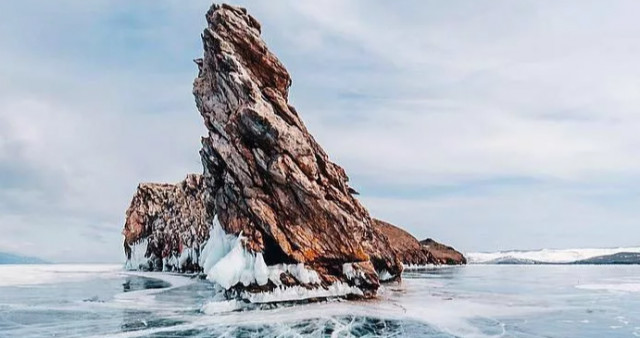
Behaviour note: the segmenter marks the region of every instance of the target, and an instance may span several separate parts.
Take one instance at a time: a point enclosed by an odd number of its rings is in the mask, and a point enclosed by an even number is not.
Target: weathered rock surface
[[[124,247],[130,269],[156,270],[199,271],[198,258],[200,245],[208,238],[212,216],[208,214],[204,205],[204,197],[203,180],[201,175],[189,174],[185,180],[177,184],[140,183],[126,214],[126,220],[123,233],[125,237]],[[133,257],[135,249],[144,251],[136,253],[141,257]]]
[[[199,70],[192,92],[209,134],[202,139],[201,157],[204,168],[204,175],[188,175],[185,181],[175,184],[140,184],[126,214],[124,250],[127,256],[127,266],[132,269],[183,271],[202,271],[221,287],[237,296],[243,294],[247,300],[260,302],[275,299],[294,299],[309,290],[316,290],[312,297],[347,296],[374,297],[381,280],[399,280],[404,264],[417,265],[462,262],[464,257],[451,248],[432,242],[423,245],[405,231],[385,222],[374,220],[354,196],[345,171],[329,160],[328,156],[307,130],[294,107],[288,104],[288,92],[291,81],[288,72],[260,38],[260,24],[243,9],[224,5],[213,5],[206,15],[208,26],[203,32],[204,58],[195,60]]]
[[[201,155],[204,167],[205,205],[208,214],[216,214],[225,232],[236,235],[243,234],[245,248],[251,252],[262,253],[267,265],[303,263],[306,268],[318,272],[324,286],[340,281],[359,286],[366,296],[373,296],[379,285],[378,271],[399,276],[402,269],[400,261],[384,236],[373,226],[373,222],[366,209],[351,195],[355,192],[348,184],[348,177],[343,169],[329,160],[328,156],[309,133],[294,107],[288,105],[288,91],[292,81],[286,69],[260,38],[261,25],[243,9],[224,5],[213,5],[206,16],[208,26],[203,32],[204,58],[196,60],[199,70],[193,90],[197,106],[208,130],[208,136],[202,139]],[[345,275],[343,267],[344,263],[355,263],[358,278],[351,278]]]
[[[408,265],[421,265],[432,264],[434,260],[430,252],[424,247],[420,243],[416,238],[404,230],[389,223],[380,220],[374,219],[375,227],[388,238],[392,248],[403,264]]]
[[[467,261],[463,254],[456,250],[452,247],[439,243],[432,239],[429,238],[419,242],[431,253],[434,260],[434,264],[441,264],[454,265],[467,264]]]
[[[414,236],[402,229],[389,223],[380,220],[374,219],[374,223],[376,228],[387,237],[393,249],[404,265],[409,266],[421,266],[429,264],[433,264],[440,265],[444,264],[451,265],[466,264],[466,260],[461,253],[450,247],[441,244],[429,239],[419,242]]]

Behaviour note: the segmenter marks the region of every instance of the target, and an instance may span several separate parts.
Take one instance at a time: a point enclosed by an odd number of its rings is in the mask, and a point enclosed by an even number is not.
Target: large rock
[[[444,264],[451,265],[466,264],[466,259],[462,254],[451,247],[440,244],[431,239],[419,241],[409,233],[402,229],[389,223],[380,220],[374,219],[375,227],[388,238],[393,250],[405,266],[422,266],[431,264],[440,265]]]
[[[286,69],[260,39],[260,24],[242,8],[213,5],[206,15],[208,26],[203,32],[204,58],[195,60],[200,70],[192,91],[209,134],[201,140],[204,175],[189,175],[185,181],[177,184],[140,184],[127,213],[124,234],[128,269],[203,271],[211,281],[234,295],[253,301],[292,300],[308,291],[313,291],[309,297],[348,296],[371,297],[375,295],[381,280],[399,280],[404,264],[419,265],[456,261],[456,257],[448,248],[430,242],[423,246],[413,236],[390,224],[372,219],[367,211],[354,196],[355,192],[349,185],[345,171],[333,162],[309,133],[295,109],[288,104],[288,92],[291,80]]]
[[[466,264],[467,261],[463,254],[456,250],[452,247],[439,243],[432,239],[429,238],[419,242],[431,253],[434,260],[434,264],[440,264],[455,265]]]
[[[405,265],[424,265],[433,263],[434,259],[430,252],[424,247],[420,243],[416,238],[404,230],[389,223],[380,220],[374,219],[375,227],[388,238],[392,248],[401,261]]]
[[[199,271],[198,258],[201,244],[208,238],[212,216],[208,214],[204,204],[204,193],[202,176],[192,174],[187,176],[185,180],[177,184],[143,183],[139,185],[126,214],[126,220],[123,232],[125,253],[127,258],[127,265],[128,269],[183,271]]]
[[[267,265],[281,264],[299,264],[318,273],[324,285],[341,282],[357,285],[366,296],[373,296],[379,285],[378,272],[399,276],[403,267],[385,237],[375,229],[367,210],[352,196],[355,192],[348,184],[348,177],[343,169],[329,160],[328,156],[309,133],[294,107],[288,105],[288,91],[292,81],[286,69],[260,38],[261,25],[243,9],[224,5],[213,5],[206,16],[208,26],[203,32],[204,58],[196,60],[199,70],[193,90],[197,106],[208,130],[208,136],[202,139],[202,155],[207,213],[216,214],[225,233],[244,236],[243,247],[252,253],[261,253]],[[352,264],[357,273],[344,268],[344,264]]]

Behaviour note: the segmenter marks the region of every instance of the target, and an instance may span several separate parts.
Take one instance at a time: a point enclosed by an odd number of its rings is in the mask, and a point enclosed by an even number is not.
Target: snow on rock
[[[382,282],[390,281],[395,279],[396,276],[391,274],[386,270],[382,270],[379,274],[379,277]]]
[[[149,238],[142,238],[132,244],[133,245],[125,244],[129,246],[130,252],[130,257],[126,260],[125,265],[126,270],[150,270],[150,263],[148,257],[146,257],[147,250],[149,242]]]
[[[352,280],[358,278],[364,278],[364,276],[363,272],[355,268],[353,263],[344,263],[343,266],[343,274],[350,280]]]
[[[303,263],[295,264],[281,264],[269,266],[265,263],[262,252],[252,253],[245,249],[243,243],[244,238],[241,233],[238,237],[225,233],[216,215],[211,230],[210,237],[202,250],[199,262],[208,280],[217,283],[225,289],[229,289],[240,283],[246,287],[252,284],[263,286],[270,281],[275,285],[281,285],[280,276],[284,273],[288,273],[299,282],[303,284],[320,284],[321,280],[317,272],[306,268]]]
[[[286,264],[287,270],[290,274],[300,282],[304,284],[318,284],[321,282],[320,278],[316,272],[312,270],[305,268],[304,264],[300,263],[287,265]]]
[[[263,258],[263,253],[257,253],[256,258],[254,264],[254,274],[256,281],[258,285],[263,286],[267,284],[269,279],[270,273],[269,269],[265,262]]]
[[[146,250],[138,260],[146,259],[143,269],[158,271],[173,271],[182,272],[199,270],[198,261],[200,244],[204,242],[209,231],[209,226],[212,218],[204,206],[204,198],[205,194],[202,175],[190,174],[182,181],[176,184],[150,183],[141,183],[138,187],[127,211],[123,233],[124,237],[124,249],[127,261],[133,261],[131,249],[135,244],[144,239],[147,245]],[[132,266],[133,270],[138,266]]]
[[[202,250],[199,262],[208,279],[226,290],[231,289],[239,284],[247,287],[253,284],[260,286],[264,286],[271,282],[273,290],[258,293],[243,291],[240,297],[251,302],[262,303],[268,302],[300,300],[310,298],[324,298],[351,295],[363,296],[363,292],[358,287],[342,282],[337,282],[327,286],[322,284],[322,280],[317,272],[308,268],[303,263],[293,264],[278,264],[269,266],[265,263],[262,252],[252,253],[244,248],[242,234],[236,237],[225,233],[216,215],[211,228],[210,237]],[[344,275],[350,280],[366,278],[364,274],[354,263],[343,264]],[[294,278],[302,285],[289,286],[283,285],[281,278],[282,274],[287,274]],[[204,312],[213,312],[208,309]]]

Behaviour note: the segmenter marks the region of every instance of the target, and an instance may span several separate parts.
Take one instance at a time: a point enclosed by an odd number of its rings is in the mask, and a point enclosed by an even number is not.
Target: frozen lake
[[[337,301],[298,305],[291,304],[254,306],[233,301],[214,300],[214,287],[210,282],[166,273],[139,273],[123,271],[120,265],[2,265],[0,269],[0,337],[216,337],[442,337],[640,337],[640,266],[600,266],[480,265],[435,268],[405,273],[403,283],[388,285],[382,289],[378,300],[353,302]]]

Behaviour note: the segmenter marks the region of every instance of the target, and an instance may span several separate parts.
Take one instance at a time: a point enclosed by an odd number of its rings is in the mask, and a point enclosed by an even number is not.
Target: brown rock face
[[[453,249],[431,241],[424,246],[408,233],[390,224],[373,219],[355,197],[344,170],[329,160],[328,156],[309,133],[295,109],[288,104],[288,92],[291,80],[287,71],[261,40],[259,23],[242,9],[225,5],[213,5],[206,16],[208,25],[203,34],[204,58],[195,60],[200,72],[194,83],[193,95],[209,133],[203,140],[201,153],[204,175],[190,175],[178,184],[140,184],[126,214],[124,249],[127,257],[127,266],[132,269],[182,271],[203,271],[208,278],[236,296],[263,301],[270,299],[266,291],[292,287],[318,291],[314,297],[354,295],[368,297],[374,296],[380,283],[379,273],[386,280],[400,278],[404,263],[413,265],[438,264],[464,261],[464,257]]]
[[[246,238],[244,245],[250,252],[262,252],[267,265],[301,263],[319,273],[324,282],[345,281],[342,264],[357,262],[366,277],[357,282],[367,295],[374,295],[379,283],[376,271],[384,270],[398,276],[402,269],[400,261],[391,249],[387,240],[375,227],[367,211],[353,196],[344,169],[330,161],[327,155],[309,133],[295,109],[288,104],[288,92],[291,80],[286,69],[270,51],[260,37],[260,25],[246,10],[225,5],[213,5],[206,16],[208,26],[203,32],[204,58],[196,60],[199,70],[193,90],[197,106],[208,130],[208,136],[202,139],[202,155],[207,213],[217,215],[225,232],[236,235],[242,232]]]
[[[434,264],[439,265],[444,264],[451,265],[466,264],[466,260],[462,254],[451,247],[445,246],[430,239],[420,242],[412,235],[400,228],[386,222],[374,219],[375,227],[388,238],[393,249],[404,265],[421,265]]]
[[[200,271],[197,259],[200,245],[209,237],[209,227],[212,217],[206,211],[204,204],[202,175],[187,175],[185,180],[177,184],[164,184],[146,183],[140,184],[126,213],[126,220],[123,232],[125,253],[132,269],[159,270]],[[132,248],[141,247],[139,260],[132,259]]]
[[[430,252],[424,247],[420,243],[417,239],[407,232],[402,229],[391,224],[380,220],[374,219],[375,227],[388,238],[392,248],[404,265],[421,265],[432,264],[434,260]]]
[[[466,264],[467,262],[466,258],[459,252],[453,248],[442,244],[437,242],[429,238],[419,242],[430,252],[436,263],[434,264],[440,264],[455,265]]]

